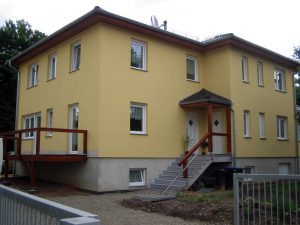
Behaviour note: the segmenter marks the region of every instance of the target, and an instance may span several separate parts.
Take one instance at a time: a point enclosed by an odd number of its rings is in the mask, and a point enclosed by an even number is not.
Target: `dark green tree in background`
[[[300,105],[300,79],[299,74],[300,68],[296,69],[298,70],[298,75],[295,76],[296,93],[296,103],[299,107]],[[300,60],[300,46],[296,47],[294,47],[294,51],[293,58],[297,60]]]
[[[12,20],[7,20],[4,25],[0,27],[0,132],[11,130],[15,130],[15,116],[16,98],[17,76],[17,72],[8,66],[7,60],[11,58],[40,40],[46,36],[45,34],[37,30],[32,30],[31,25],[27,22],[23,20],[17,20],[15,24]]]

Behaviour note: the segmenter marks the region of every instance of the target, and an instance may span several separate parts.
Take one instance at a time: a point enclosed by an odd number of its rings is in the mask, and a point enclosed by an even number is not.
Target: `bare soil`
[[[170,216],[176,217],[180,217],[186,220],[194,220],[225,224],[233,224],[233,213],[232,202],[215,200],[211,200],[200,202],[196,202],[192,203],[183,201],[178,199],[156,202],[148,202],[140,200],[134,199],[124,199],[121,203],[122,206],[145,211],[151,213],[157,213]]]

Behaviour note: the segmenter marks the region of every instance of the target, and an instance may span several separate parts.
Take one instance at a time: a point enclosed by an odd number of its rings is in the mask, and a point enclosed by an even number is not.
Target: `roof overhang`
[[[198,51],[207,51],[226,46],[231,46],[257,55],[273,61],[279,64],[295,70],[300,64],[299,62],[283,56],[279,54],[257,45],[235,36],[232,34],[227,34],[218,36],[208,41],[201,42],[191,39],[163,30],[111,13],[104,10],[99,7],[96,7],[86,14],[74,21],[52,34],[15,56],[10,61],[13,66],[17,67],[24,62],[33,57],[36,56],[73,36],[100,22],[106,23],[139,33],[143,34],[178,45]]]

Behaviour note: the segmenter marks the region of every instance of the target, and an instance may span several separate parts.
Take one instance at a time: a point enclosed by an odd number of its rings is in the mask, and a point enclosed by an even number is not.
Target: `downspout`
[[[231,109],[233,117],[233,156],[232,154],[233,162],[233,167],[236,167],[236,121],[235,112],[231,106]],[[233,104],[232,105],[233,107]]]
[[[299,174],[300,174],[299,167],[299,156],[298,141],[298,137],[297,124],[298,120],[297,122],[297,117],[296,100],[296,92],[295,79],[293,75],[294,80],[293,78],[293,90],[294,106],[294,111],[295,127],[295,141],[296,149],[295,147],[296,153],[296,173]]]
[[[11,60],[8,60],[8,66],[16,72],[17,72],[17,87],[16,98],[15,115],[15,130],[19,129],[18,128],[18,117],[19,101],[19,76],[20,74],[18,69],[14,67],[11,63]],[[13,173],[15,177],[16,174],[16,161],[13,161]],[[16,146],[14,143],[14,152],[16,152]]]
[[[18,107],[19,103],[19,70],[11,64],[11,60],[8,60],[8,66],[16,72],[17,72],[17,86],[16,99],[15,114],[15,130],[19,129],[18,128],[18,111],[19,105]]]

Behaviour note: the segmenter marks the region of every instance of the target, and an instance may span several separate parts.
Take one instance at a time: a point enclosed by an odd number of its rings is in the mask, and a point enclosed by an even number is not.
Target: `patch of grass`
[[[233,200],[233,192],[231,191],[216,191],[218,192],[213,192],[205,194],[191,194],[183,192],[178,192],[176,195],[177,199],[181,201],[192,203],[200,202],[213,201],[214,201]]]

